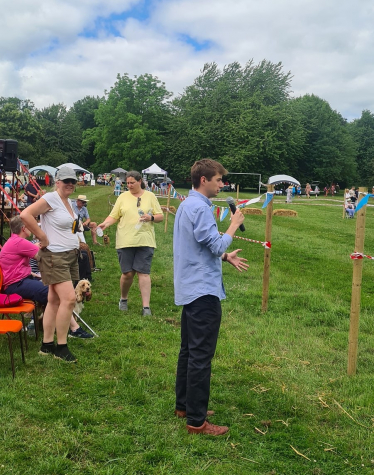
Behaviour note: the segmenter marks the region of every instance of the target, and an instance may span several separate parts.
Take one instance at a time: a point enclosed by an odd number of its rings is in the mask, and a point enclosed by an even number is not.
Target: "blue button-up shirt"
[[[175,304],[180,305],[185,305],[204,295],[212,295],[222,299],[226,298],[222,278],[222,262],[221,257],[232,242],[232,238],[228,234],[220,235],[211,208],[212,204],[208,198],[195,190],[191,190],[188,197],[179,207],[175,218],[173,243],[174,259],[174,274]]]
[[[90,219],[89,214],[87,209],[84,205],[80,210],[77,205],[76,200],[72,200],[72,206],[74,211],[81,220],[83,221],[83,219]]]

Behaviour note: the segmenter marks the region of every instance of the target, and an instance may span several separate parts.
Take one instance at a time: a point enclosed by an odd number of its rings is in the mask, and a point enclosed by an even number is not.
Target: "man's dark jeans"
[[[184,306],[181,318],[181,347],[177,367],[176,390],[176,410],[187,410],[187,424],[192,426],[199,427],[203,424],[206,418],[210,391],[211,363],[216,347],[222,314],[221,305],[219,298],[211,295],[205,295]]]

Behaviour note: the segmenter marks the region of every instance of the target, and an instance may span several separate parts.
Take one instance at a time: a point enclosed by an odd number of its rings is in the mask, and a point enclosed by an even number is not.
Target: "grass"
[[[241,247],[251,269],[241,275],[228,265],[223,266],[227,298],[223,303],[223,318],[216,356],[213,362],[210,408],[216,411],[213,422],[231,426],[227,437],[215,438],[187,435],[183,422],[173,417],[175,372],[179,346],[180,309],[173,302],[172,243],[173,216],[169,216],[168,232],[164,234],[164,224],[156,225],[158,247],[153,261],[151,306],[154,317],[141,317],[141,304],[137,285],[133,286],[129,299],[129,313],[118,311],[120,273],[115,250],[115,226],[109,229],[111,247],[95,247],[96,265],[103,270],[94,274],[93,297],[85,306],[82,316],[100,336],[92,341],[69,340],[69,345],[80,362],[72,366],[37,354],[40,343],[30,340],[25,366],[21,361],[18,346],[15,340],[16,379],[12,380],[6,338],[0,338],[0,388],[1,426],[0,474],[60,475],[65,474],[212,474],[311,475],[370,474],[374,471],[372,370],[374,365],[373,264],[366,258],[364,265],[360,322],[358,373],[353,377],[347,377],[348,336],[353,262],[348,258],[354,247],[356,221],[343,219],[337,198],[325,200],[321,197],[316,200],[299,199],[287,207],[298,212],[297,218],[273,217],[269,304],[267,313],[261,314],[263,258],[262,245],[235,240],[231,248]],[[90,214],[99,223],[108,215],[108,187],[87,188]],[[265,216],[246,216],[246,237],[264,241]],[[365,253],[373,253],[374,208],[367,207]],[[277,197],[273,208],[285,208],[284,199]],[[223,232],[227,226],[226,220],[218,226]]]

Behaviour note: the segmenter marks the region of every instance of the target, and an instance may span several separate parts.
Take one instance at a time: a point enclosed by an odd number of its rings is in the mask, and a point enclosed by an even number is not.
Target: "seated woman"
[[[353,218],[354,216],[355,208],[353,204],[349,198],[346,202],[345,207],[346,214],[347,214],[349,218]]]
[[[10,219],[10,226],[12,234],[3,247],[0,254],[0,263],[3,273],[3,281],[4,293],[9,294],[15,293],[26,299],[34,300],[44,306],[47,306],[49,286],[43,284],[38,275],[39,271],[33,272],[29,261],[34,258],[40,249],[39,245],[28,240],[31,234],[22,221],[19,215]],[[73,316],[71,316],[69,328],[69,336],[79,338],[93,338],[92,334],[86,332],[78,325]],[[27,328],[33,328],[33,324]]]

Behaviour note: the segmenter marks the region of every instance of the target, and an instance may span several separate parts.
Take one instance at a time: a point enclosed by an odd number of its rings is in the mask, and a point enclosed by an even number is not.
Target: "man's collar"
[[[204,195],[198,191],[194,189],[189,191],[189,196],[194,196],[204,200],[210,207],[212,204],[212,202]]]

